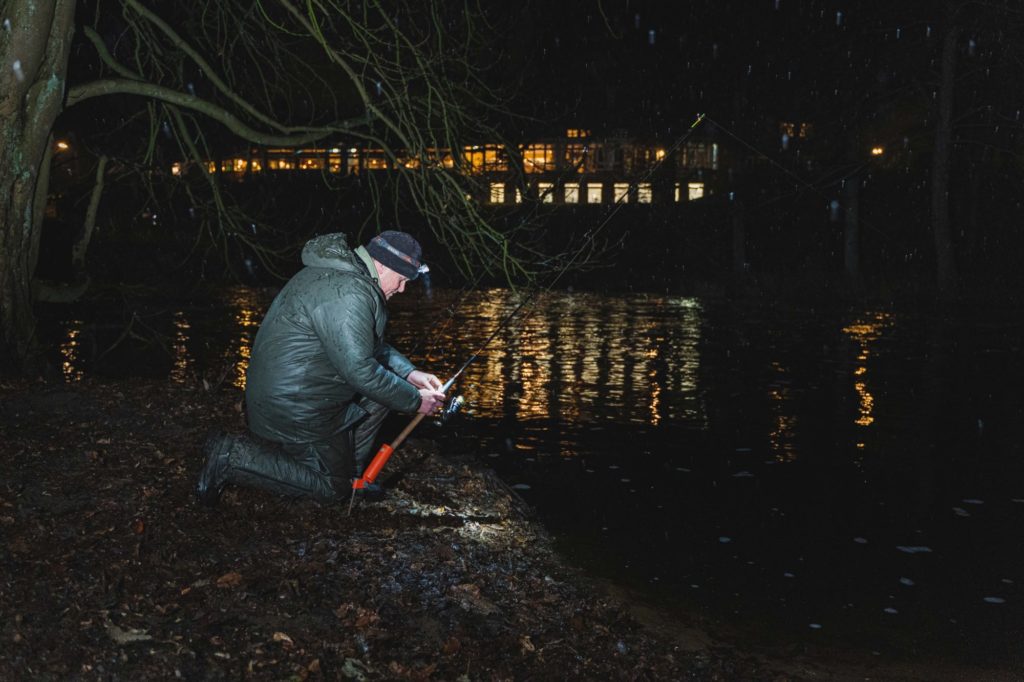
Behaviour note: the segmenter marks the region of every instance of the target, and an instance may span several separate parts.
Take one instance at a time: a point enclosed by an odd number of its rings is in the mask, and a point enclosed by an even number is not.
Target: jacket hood
[[[330,233],[310,239],[304,246],[301,257],[303,265],[310,267],[317,267],[348,271],[353,271],[360,274],[367,275],[366,268],[359,257],[347,244],[347,236],[343,233]]]

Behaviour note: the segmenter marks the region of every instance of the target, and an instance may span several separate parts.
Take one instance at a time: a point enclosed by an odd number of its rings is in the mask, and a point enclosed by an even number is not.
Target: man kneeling
[[[285,286],[272,303],[257,333],[247,373],[245,394],[250,435],[238,437],[225,434],[212,435],[203,447],[207,459],[195,491],[201,503],[214,506],[227,483],[326,501],[345,499],[352,493],[351,480],[361,474],[368,463],[378,430],[389,411],[433,413],[445,399],[437,376],[417,370],[409,360],[384,341],[388,300],[428,268],[421,261],[421,247],[411,235],[397,231],[386,231],[352,251],[344,234],[336,233],[314,238],[305,245],[302,255],[303,268]]]

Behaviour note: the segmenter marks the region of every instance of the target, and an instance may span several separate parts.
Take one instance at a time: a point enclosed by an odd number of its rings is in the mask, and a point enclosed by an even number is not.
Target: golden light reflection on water
[[[771,430],[768,435],[770,449],[776,461],[781,463],[792,462],[797,459],[797,453],[795,445],[795,436],[799,421],[795,412],[794,397],[787,378],[787,370],[780,362],[772,362],[772,366],[779,377],[769,388],[768,396],[774,420]]]
[[[859,352],[856,359],[861,364],[852,372],[856,378],[854,382],[854,387],[859,399],[858,415],[854,422],[859,427],[870,427],[875,421],[875,400],[868,383],[868,362],[871,357],[871,344],[879,339],[882,333],[891,322],[891,314],[883,312],[877,312],[866,315],[864,319],[844,327],[842,331],[859,344]],[[858,441],[857,447],[863,450],[864,444]]]
[[[190,369],[193,364],[193,360],[188,350],[188,344],[190,340],[190,332],[191,326],[187,320],[183,311],[176,311],[173,316],[174,338],[172,344],[172,366],[169,379],[175,383],[185,383],[189,380]]]
[[[60,345],[61,366],[64,380],[69,383],[81,381],[84,376],[80,366],[80,338],[83,324],[82,320],[72,320],[68,325],[66,338]]]
[[[234,309],[235,336],[228,345],[224,358],[233,365],[233,374],[232,385],[244,391],[246,380],[246,373],[251,354],[252,345],[264,312],[264,308],[255,291],[244,289],[238,289],[230,300],[230,304]]]
[[[477,415],[497,418],[511,416],[520,421],[551,419],[583,424],[615,408],[625,420],[655,426],[667,420],[684,420],[705,427],[708,421],[698,386],[702,316],[701,306],[695,299],[648,297],[627,298],[601,297],[578,293],[544,295],[525,319],[515,320],[466,372],[461,384]],[[493,289],[463,303],[462,318],[440,371],[454,371],[456,348],[482,343],[520,300],[515,293]]]

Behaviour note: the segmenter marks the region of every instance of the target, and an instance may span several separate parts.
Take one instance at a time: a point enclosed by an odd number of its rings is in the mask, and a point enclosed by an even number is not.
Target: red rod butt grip
[[[378,451],[365,471],[362,477],[355,480],[352,486],[355,489],[362,489],[368,484],[373,483],[388,460],[395,449],[390,444],[384,444]]]

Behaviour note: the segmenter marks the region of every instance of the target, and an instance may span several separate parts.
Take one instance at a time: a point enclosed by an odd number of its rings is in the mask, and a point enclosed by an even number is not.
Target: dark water
[[[899,658],[943,658],[1021,668],[1024,636],[1024,413],[1021,310],[973,307],[944,315],[873,307],[817,309],[660,296],[550,293],[507,329],[467,371],[457,388],[468,400],[464,416],[445,428],[429,427],[420,434],[444,440],[448,449],[474,452],[493,466],[536,507],[569,556],[588,570],[635,589],[645,598],[757,643],[821,642]],[[238,288],[214,304],[119,316],[92,311],[82,319],[45,326],[69,382],[91,373],[167,375],[171,380],[243,383],[248,350],[270,295]],[[464,362],[520,300],[507,290],[475,291],[459,304],[455,292],[438,291],[429,302],[412,293],[392,301],[391,341],[443,379]]]

